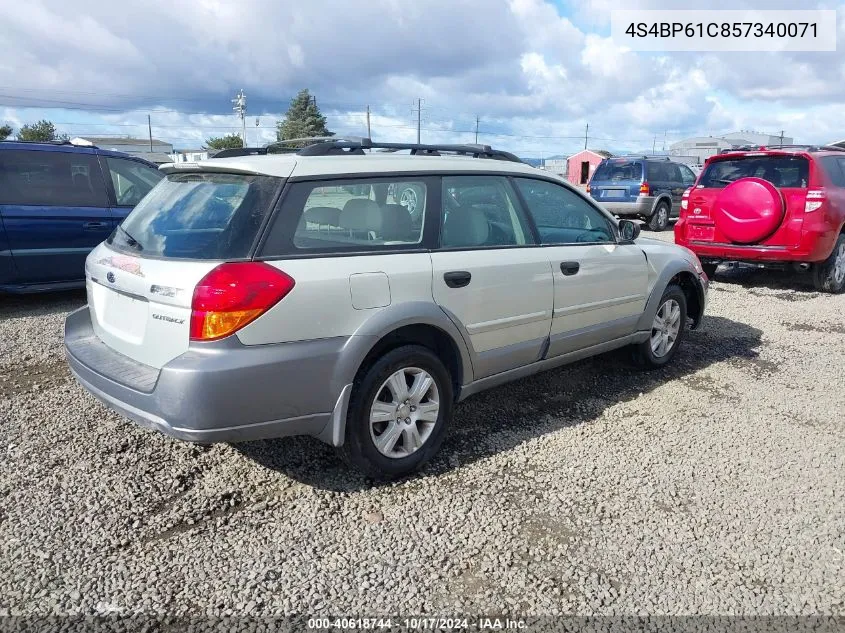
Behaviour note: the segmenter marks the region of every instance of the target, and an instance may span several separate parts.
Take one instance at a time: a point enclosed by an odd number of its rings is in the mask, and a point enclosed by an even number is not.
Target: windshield
[[[634,161],[614,160],[604,162],[597,168],[593,177],[593,181],[607,181],[611,182],[624,181],[632,181],[641,182],[643,174],[643,163],[639,161]]]
[[[199,259],[236,259],[248,256],[256,240],[262,222],[271,209],[273,197],[281,181],[274,177],[211,173],[192,173],[188,174],[170,174],[149,192],[106,242],[120,249],[152,257]]]
[[[770,182],[777,187],[788,188],[804,188],[808,187],[809,171],[809,164],[807,159],[803,157],[783,156],[765,156],[713,161],[706,167],[699,184],[707,188],[723,188],[733,182],[742,178],[753,177],[764,179]]]

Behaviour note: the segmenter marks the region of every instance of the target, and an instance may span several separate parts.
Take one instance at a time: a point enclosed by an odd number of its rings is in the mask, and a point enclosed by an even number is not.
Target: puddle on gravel
[[[3,369],[0,375],[0,399],[12,398],[19,395],[33,391],[48,389],[65,382],[70,378],[70,374],[64,361],[59,358],[28,365],[14,365]]]

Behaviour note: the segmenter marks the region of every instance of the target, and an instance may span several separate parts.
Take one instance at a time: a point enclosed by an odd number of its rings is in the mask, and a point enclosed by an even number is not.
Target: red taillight
[[[591,188],[590,184],[587,184],[586,187],[586,192],[590,194]]]
[[[824,189],[812,189],[807,192],[804,212],[812,212],[817,210],[823,206],[826,196]]]
[[[688,208],[689,198],[691,194],[692,187],[685,190],[682,196],[681,207],[682,210],[687,210]]]
[[[267,264],[258,262],[223,263],[208,273],[197,285],[193,292],[190,332],[191,340],[208,341],[228,336],[257,318],[287,295],[294,287],[295,281],[285,273]]]
[[[640,187],[639,191],[640,195],[650,195],[650,187],[648,182],[643,182]]]

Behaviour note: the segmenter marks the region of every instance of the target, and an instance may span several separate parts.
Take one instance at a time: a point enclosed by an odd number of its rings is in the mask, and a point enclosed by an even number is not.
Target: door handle
[[[578,273],[581,265],[577,262],[570,261],[568,262],[563,262],[560,264],[560,268],[563,275],[568,276],[574,275]]]
[[[95,230],[105,228],[109,226],[109,223],[105,222],[97,221],[93,221],[91,222],[87,222],[83,224],[83,230]]]
[[[471,280],[471,273],[467,271],[452,271],[444,273],[444,280],[447,286],[451,288],[458,288],[467,286]]]

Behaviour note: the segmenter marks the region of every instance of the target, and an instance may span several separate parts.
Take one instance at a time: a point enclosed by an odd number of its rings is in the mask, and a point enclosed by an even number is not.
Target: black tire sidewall
[[[390,479],[415,471],[427,462],[439,449],[445,436],[448,424],[451,419],[453,400],[453,389],[450,375],[439,358],[426,347],[410,345],[392,350],[373,363],[354,385],[346,421],[345,440],[341,451],[346,460],[368,476],[381,479]],[[434,378],[439,393],[440,407],[437,423],[429,438],[419,450],[405,458],[393,459],[381,454],[373,443],[370,433],[369,413],[374,399],[386,379],[402,367],[417,367],[426,371]]]
[[[647,224],[650,230],[657,232],[663,231],[668,227],[669,223],[670,208],[666,202],[660,202],[654,209],[652,216],[648,219]],[[659,225],[654,224],[660,216],[660,210],[665,208],[666,214],[666,223]]]
[[[845,278],[841,284],[836,283],[834,276],[834,269],[837,255],[840,247],[845,241],[845,234],[840,234],[834,244],[833,250],[831,254],[826,260],[815,265],[813,270],[814,276],[814,284],[817,290],[834,294],[843,292],[845,289]]]
[[[667,354],[659,358],[656,358],[651,347],[651,328],[649,328],[649,338],[639,345],[637,351],[641,364],[649,368],[657,368],[662,367],[671,362],[679,349],[686,332],[687,308],[687,302],[686,297],[683,291],[679,286],[673,284],[668,286],[661,297],[658,307],[658,312],[667,300],[674,299],[678,302],[681,309],[681,318],[680,329],[671,349]]]

